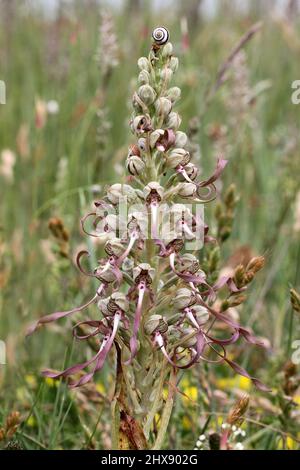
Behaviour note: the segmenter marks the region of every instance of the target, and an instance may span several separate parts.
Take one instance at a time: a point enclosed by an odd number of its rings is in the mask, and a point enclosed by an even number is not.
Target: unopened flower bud
[[[140,87],[138,91],[138,94],[141,100],[147,105],[151,105],[154,101],[156,97],[156,93],[155,91],[150,85],[146,84]]]
[[[173,52],[173,48],[172,43],[168,42],[163,48],[162,53],[162,57],[167,57],[171,56]]]
[[[179,289],[178,289],[172,303],[175,309],[177,310],[181,310],[191,305],[195,302],[195,294],[190,289],[186,288],[181,288]]]
[[[109,298],[104,298],[106,299],[101,298],[98,302],[97,304],[99,309],[105,316],[109,315],[108,306]]]
[[[170,113],[172,108],[172,104],[170,100],[164,97],[161,97],[156,100],[155,105],[156,110],[157,114],[165,119],[169,114]]]
[[[99,272],[96,272],[97,275],[102,282],[108,283],[112,283],[116,280],[116,276],[115,272],[112,267],[110,267],[106,270],[103,270],[103,273],[100,269]]]
[[[135,155],[136,156],[140,156],[140,151],[139,147],[135,144],[134,144],[130,146],[129,149],[128,153],[128,157]]]
[[[138,60],[138,66],[142,71],[145,70],[149,72],[150,72],[151,69],[150,64],[147,58],[145,57],[140,57]]]
[[[164,68],[160,73],[160,77],[161,75],[162,80],[168,83],[171,81],[173,74],[173,72],[171,68],[167,67],[168,68]]]
[[[177,131],[175,135],[175,146],[179,148],[184,148],[187,143],[188,139],[187,134],[181,131]]]
[[[180,126],[181,122],[181,119],[178,113],[176,112],[171,112],[168,117],[168,118],[166,122],[167,127],[172,129],[176,131]]]
[[[199,305],[193,305],[191,308],[191,310],[199,326],[206,324],[209,319],[209,312],[207,308],[203,306]]]
[[[178,68],[179,62],[177,57],[171,57],[169,65],[170,69],[174,72],[176,72]]]
[[[145,69],[143,69],[140,73],[138,77],[138,81],[140,85],[142,85],[149,84],[150,80],[150,76],[149,72]]]
[[[189,161],[190,159],[190,155],[188,151],[182,148],[174,148],[166,157],[166,161],[168,166],[172,168],[176,168],[178,165],[182,165],[182,166],[186,165]]]
[[[194,197],[197,189],[197,187],[195,184],[191,183],[181,183],[181,184],[178,191],[178,195],[184,198],[189,198]]]
[[[180,257],[180,259],[177,269],[180,272],[185,272],[194,273],[198,271],[199,267],[199,261],[194,255],[187,253]]]
[[[186,348],[191,348],[195,346],[197,342],[196,334],[190,337],[188,336],[193,334],[195,330],[192,328],[183,328],[181,332],[181,337],[183,340],[181,344],[181,347]]]
[[[145,138],[139,138],[138,141],[138,147],[140,151],[141,152],[145,152],[147,149],[147,142]]]
[[[181,91],[179,87],[173,87],[168,90],[167,89],[166,96],[169,100],[170,99],[171,102],[174,103],[179,100],[181,95]]]
[[[121,200],[127,197],[128,202],[134,202],[136,199],[136,195],[135,191],[131,186],[124,184],[117,183],[111,186],[110,186],[108,190],[107,191],[107,196],[109,200],[112,204],[116,204]]]
[[[149,319],[145,322],[144,327],[146,334],[150,335],[150,336],[156,332],[165,333],[168,329],[168,325],[166,321],[163,316],[156,314],[154,314],[149,317]]]
[[[126,162],[126,166],[129,173],[132,175],[136,176],[140,174],[144,171],[145,167],[145,163],[144,162],[140,157],[134,155],[132,156],[127,158]]]

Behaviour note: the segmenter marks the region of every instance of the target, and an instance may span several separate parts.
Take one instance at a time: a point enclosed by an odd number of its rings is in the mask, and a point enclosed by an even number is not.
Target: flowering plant
[[[133,96],[133,113],[130,126],[136,141],[129,148],[126,164],[129,175],[128,184],[115,184],[109,187],[104,198],[95,202],[95,210],[86,215],[81,222],[84,233],[105,243],[106,256],[91,273],[85,270],[81,261],[89,252],[81,251],[77,257],[78,268],[85,274],[96,279],[99,285],[93,297],[83,305],[64,312],[57,312],[43,317],[30,327],[28,334],[34,333],[37,327],[85,310],[96,303],[98,310],[96,319],[85,319],[75,324],[72,330],[75,338],[82,341],[95,337],[99,340],[97,353],[85,362],[72,366],[61,372],[45,370],[43,375],[53,378],[72,378],[69,386],[73,388],[86,384],[101,370],[109,353],[115,345],[117,366],[114,397],[112,401],[112,435],[114,448],[159,449],[162,445],[172,410],[177,384],[178,371],[190,368],[201,361],[209,363],[226,363],[237,373],[249,378],[259,389],[266,390],[265,386],[227,356],[226,347],[236,342],[241,337],[248,342],[262,346],[262,342],[227,313],[228,308],[243,301],[242,293],[264,263],[262,258],[253,258],[246,268],[239,267],[232,276],[223,276],[212,284],[208,282],[207,275],[201,267],[198,254],[202,244],[215,243],[197,209],[216,198],[216,182],[228,162],[219,157],[213,176],[203,180],[198,179],[198,169],[190,160],[187,135],[180,130],[181,118],[173,108],[182,91],[177,87],[170,87],[170,82],[178,67],[178,59],[174,56],[167,29],[159,27],[153,31],[153,42],[148,58],[142,57],[138,60],[139,74],[139,88]],[[228,336],[216,337],[215,324],[221,322],[229,332]],[[152,429],[156,414],[161,412],[161,422],[158,431]],[[227,297],[218,305],[217,294],[227,289]],[[167,382],[168,395],[164,403],[162,391]],[[191,246],[191,252],[183,254],[183,248]],[[92,228],[86,227],[92,219]]]

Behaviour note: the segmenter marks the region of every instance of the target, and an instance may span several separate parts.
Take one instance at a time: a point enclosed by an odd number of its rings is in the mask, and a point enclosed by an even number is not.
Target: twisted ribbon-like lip
[[[137,336],[139,329],[142,313],[142,309],[143,301],[146,290],[146,286],[144,281],[141,281],[137,287],[138,293],[138,297],[136,309],[134,319],[133,330],[133,334],[131,338],[130,339],[130,358],[124,363],[128,366],[132,361],[136,355],[137,351]]]

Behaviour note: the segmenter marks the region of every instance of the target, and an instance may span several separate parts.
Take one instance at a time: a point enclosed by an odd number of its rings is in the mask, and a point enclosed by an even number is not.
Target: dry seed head
[[[258,256],[260,257],[255,257],[251,259],[246,268],[246,271],[251,271],[254,273],[255,273],[262,269],[265,263],[265,258],[262,256]]]
[[[234,425],[238,423],[241,423],[243,417],[246,412],[249,405],[250,398],[248,394],[245,394],[239,399],[238,400],[230,411],[228,415],[227,421],[230,425]]]
[[[0,428],[0,442],[5,439],[5,430],[2,428]]]
[[[228,304],[227,308],[230,307],[235,307],[241,304],[246,301],[247,297],[246,295],[238,295],[234,297],[233,298],[228,300],[227,303]]]
[[[10,413],[6,420],[6,429],[8,430],[13,427],[19,425],[20,421],[20,413],[17,411]]]
[[[292,307],[296,312],[300,313],[300,294],[294,289],[290,289],[290,299]]]
[[[245,282],[245,269],[243,265],[241,264],[237,266],[234,273],[234,279],[236,284],[238,288],[243,287]]]
[[[233,209],[238,199],[236,196],[236,188],[234,184],[231,184],[228,188],[225,194],[224,201],[227,208],[229,208]]]
[[[58,217],[54,217],[49,220],[48,225],[49,228],[54,237],[58,239],[58,240],[67,241],[69,240],[69,234],[67,230],[65,229],[63,221],[59,218]]]

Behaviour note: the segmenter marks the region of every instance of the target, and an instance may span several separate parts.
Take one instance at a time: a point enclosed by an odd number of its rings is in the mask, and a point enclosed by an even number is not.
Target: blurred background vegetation
[[[6,105],[0,105],[0,338],[6,343],[7,365],[0,365],[0,445],[11,448],[109,448],[109,398],[112,392],[113,357],[95,383],[71,393],[62,385],[40,377],[42,366],[61,367],[72,358],[89,353],[73,345],[71,336],[61,323],[43,330],[29,340],[24,339],[27,325],[43,314],[77,305],[90,295],[92,284],[77,273],[74,256],[87,242],[80,230],[79,221],[106,184],[125,181],[124,160],[132,138],[129,131],[130,101],[137,73],[136,60],[147,52],[152,29],[159,24],[167,27],[181,65],[173,83],[183,90],[178,109],[183,119],[182,129],[190,134],[194,156],[205,175],[209,174],[219,153],[230,160],[219,187],[220,199],[205,214],[212,231],[220,229],[220,210],[223,215],[222,242],[220,268],[229,270],[257,255],[265,256],[266,266],[254,282],[243,310],[236,308],[234,314],[268,342],[271,348],[266,353],[237,345],[231,353],[273,389],[271,394],[251,393],[250,407],[244,423],[244,447],[262,449],[299,448],[300,391],[298,370],[291,362],[293,341],[300,338],[299,313],[290,306],[289,289],[300,289],[300,192],[299,105],[291,104],[292,82],[300,78],[299,60],[300,42],[299,1],[215,1],[213,9],[200,0],[154,2],[137,0],[104,3],[93,0],[56,1],[50,10],[48,1],[0,0],[0,79],[6,82]],[[166,448],[194,448],[197,434],[218,431],[233,401],[251,387],[249,381],[234,377],[226,367],[200,366],[186,375],[181,383]],[[222,65],[245,33],[259,21],[258,30],[231,61],[221,84],[216,81]],[[235,210],[220,201],[232,183],[235,187]]]

